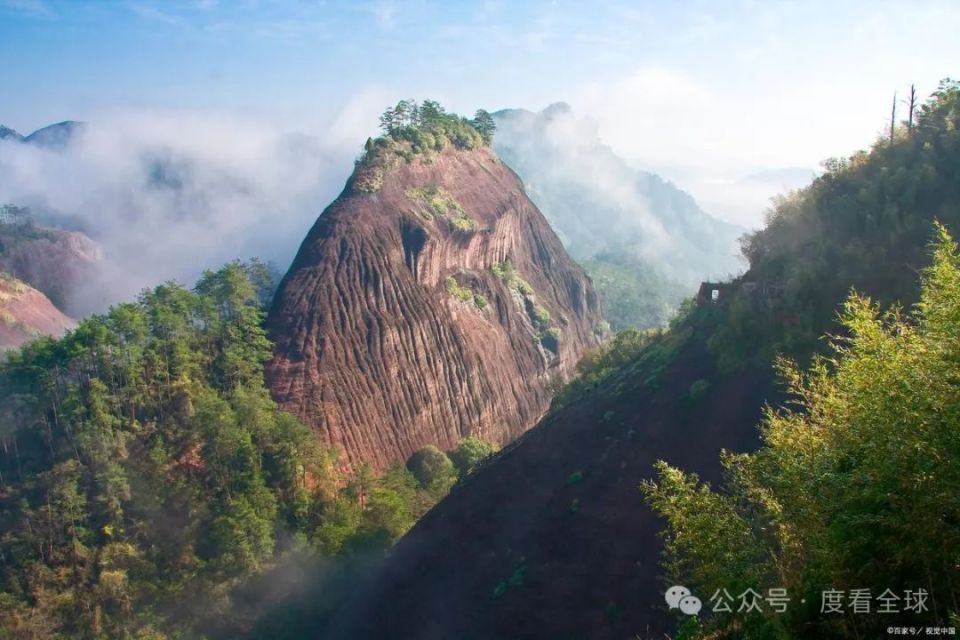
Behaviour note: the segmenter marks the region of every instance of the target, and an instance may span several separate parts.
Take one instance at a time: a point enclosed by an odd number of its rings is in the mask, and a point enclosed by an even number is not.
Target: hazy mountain
[[[103,248],[102,274],[69,291],[72,306],[82,314],[105,311],[106,305],[130,299],[142,289],[170,279],[191,283],[204,271],[236,258],[256,256],[285,269],[320,207],[334,196],[348,174],[355,149],[340,149],[341,141],[282,132],[262,122],[217,117],[209,114],[150,111],[118,112],[92,125],[69,121],[46,127],[24,138],[0,140],[0,202],[29,208],[38,224],[83,232]]]
[[[745,184],[760,184],[773,185],[784,190],[789,190],[804,187],[812,181],[816,174],[812,169],[800,167],[787,167],[789,168],[770,169],[756,172],[742,178],[739,182]]]
[[[14,130],[0,124],[0,140],[5,140],[22,141],[23,137],[19,133]]]
[[[80,232],[35,224],[27,211],[3,205],[0,209],[0,271],[21,280],[45,294],[59,309],[74,317],[80,317],[92,309],[79,303],[81,299],[75,293],[83,290],[99,277],[103,264],[102,250],[89,238]]]
[[[536,114],[519,108],[494,113],[498,129],[493,143],[499,155],[519,173],[531,198],[539,206],[574,258],[584,264],[596,281],[615,327],[634,325],[649,326],[664,324],[682,298],[693,292],[700,281],[735,274],[740,268],[736,239],[744,230],[716,219],[703,212],[690,195],[655,174],[634,169],[601,142],[596,126],[586,118],[576,116],[567,104],[557,103]]]
[[[42,128],[24,137],[23,142],[47,148],[56,149],[62,149],[71,143],[77,135],[81,135],[87,126],[86,123],[75,121],[65,121],[54,124]]]

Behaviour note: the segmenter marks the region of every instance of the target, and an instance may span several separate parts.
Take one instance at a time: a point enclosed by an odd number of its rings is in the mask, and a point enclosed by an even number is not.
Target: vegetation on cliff
[[[238,596],[254,576],[271,571],[287,557],[342,557],[386,548],[449,489],[451,482],[422,482],[400,465],[378,478],[363,468],[354,477],[337,477],[332,453],[322,448],[314,433],[275,406],[264,385],[263,366],[273,348],[263,331],[259,289],[267,278],[261,263],[234,263],[204,275],[193,291],[171,282],[144,293],[137,302],[115,306],[107,314],[90,318],[62,339],[40,338],[0,363],[0,615],[0,637],[151,638],[233,635],[252,622]],[[454,464],[439,451],[450,470]]]
[[[357,161],[351,185],[355,191],[371,193],[378,191],[382,185],[383,175],[403,161],[409,162],[416,156],[427,157],[449,146],[464,150],[476,149],[492,142],[495,125],[490,113],[479,109],[472,120],[447,112],[437,101],[427,100],[420,104],[413,100],[402,100],[394,107],[388,107],[381,116],[380,123],[383,135],[367,140],[363,155]]]
[[[767,227],[743,239],[743,252],[751,264],[747,275],[735,282],[717,313],[723,317],[711,346],[727,369],[767,362],[778,352],[802,358],[819,348],[819,337],[832,326],[836,308],[852,287],[886,304],[898,301],[909,304],[917,299],[915,275],[926,262],[925,248],[934,219],[953,229],[960,229],[960,83],[948,80],[915,113],[912,121],[901,123],[889,137],[880,138],[869,152],[863,150],[846,159],[831,159],[824,163],[825,172],[808,187],[781,198],[769,212]]]
[[[453,229],[461,231],[471,231],[477,227],[477,222],[467,214],[463,207],[450,193],[438,186],[432,184],[422,187],[409,189],[404,193],[416,206],[416,213],[425,220],[430,221],[439,218],[447,221]]]
[[[960,256],[951,237],[940,227],[932,265],[924,273],[919,303],[909,315],[896,308],[884,312],[868,299],[851,294],[840,317],[845,336],[831,341],[829,357],[816,357],[806,374],[786,360],[780,363],[780,375],[795,400],[795,407],[767,411],[761,429],[764,446],[753,454],[725,454],[722,492],[700,483],[698,477],[660,462],[658,481],[643,484],[649,502],[669,523],[666,540],[668,583],[684,585],[705,598],[713,594],[740,594],[749,589],[766,596],[770,589],[785,589],[791,600],[787,613],[769,609],[714,615],[690,637],[729,638],[817,637],[822,638],[879,637],[892,620],[868,606],[886,595],[914,626],[940,625],[958,613],[960,492],[958,468],[960,409]],[[844,604],[839,615],[824,615],[824,591],[837,591]],[[845,604],[857,589],[869,608],[856,614]],[[914,607],[922,596],[925,608],[910,610],[911,593]]]
[[[767,411],[760,428],[764,446],[755,454],[723,454],[723,484],[713,489],[692,474],[660,462],[658,480],[643,484],[649,502],[669,523],[666,539],[666,579],[695,589],[701,596],[785,588],[792,599],[787,615],[770,611],[714,615],[702,626],[686,626],[683,637],[872,637],[883,633],[893,618],[876,612],[853,614],[847,600],[855,591],[878,606],[878,597],[895,598],[900,618],[916,625],[956,623],[958,591],[956,523],[959,519],[957,467],[957,345],[960,340],[960,255],[946,228],[960,228],[960,84],[946,80],[924,105],[866,152],[826,163],[826,172],[807,188],[781,199],[770,213],[767,227],[743,241],[752,269],[720,293],[719,301],[693,308],[682,324],[711,328],[710,346],[723,370],[750,368],[785,353],[801,363],[779,359],[779,373],[793,404]],[[841,592],[844,605],[839,615],[824,616],[823,591]],[[932,265],[922,268],[931,228],[936,228]],[[837,304],[846,297],[838,325],[832,322]],[[919,591],[924,590],[925,608],[915,610]],[[824,332],[836,335],[826,342],[818,340]]]

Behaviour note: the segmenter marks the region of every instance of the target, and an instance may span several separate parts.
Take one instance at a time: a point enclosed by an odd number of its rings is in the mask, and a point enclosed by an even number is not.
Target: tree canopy
[[[364,468],[349,477],[335,471],[334,456],[309,429],[277,407],[264,386],[263,365],[273,350],[261,323],[270,280],[262,262],[236,263],[205,273],[193,290],[168,282],[89,320],[60,340],[38,338],[0,363],[0,638],[117,638],[236,637],[258,623],[258,610],[246,601],[261,575],[265,581],[288,565],[383,551],[437,501],[452,483],[441,478],[423,488],[401,464],[376,477]],[[330,590],[312,608],[332,608],[339,592]],[[286,634],[272,628],[270,638]]]
[[[947,623],[958,611],[960,592],[960,475],[957,464],[960,447],[960,254],[945,228],[938,228],[932,265],[923,272],[920,301],[909,314],[896,307],[884,312],[868,299],[853,293],[842,308],[843,336],[832,340],[828,357],[816,357],[805,374],[787,360],[779,363],[781,377],[795,400],[794,406],[767,410],[761,429],[764,446],[753,454],[725,454],[723,491],[714,490],[694,476],[660,462],[658,480],[642,486],[649,502],[668,522],[666,551],[668,582],[685,585],[706,601],[711,594],[786,589],[792,602],[786,614],[766,610],[711,615],[695,637],[726,638],[816,637],[821,638],[880,637],[891,623],[924,626]],[[849,593],[857,591],[876,602],[888,589],[897,598],[898,616],[854,611],[847,606]],[[841,591],[845,609],[837,616],[823,613],[824,591]],[[926,593],[926,610],[905,611],[908,599]]]
[[[917,292],[914,275],[926,262],[924,250],[931,225],[936,219],[952,229],[960,226],[960,84],[947,79],[916,112],[912,128],[905,122],[896,127],[893,144],[884,135],[869,152],[861,151],[848,158],[825,161],[825,172],[806,188],[777,199],[769,212],[765,228],[742,238],[743,252],[750,262],[750,270],[739,282],[751,281],[758,288],[773,286],[782,292],[775,304],[761,306],[743,286],[731,295],[720,312],[724,317],[710,345],[727,369],[770,360],[779,351],[799,358],[818,349],[820,335],[832,327],[836,308],[852,286],[884,303],[916,301]]]

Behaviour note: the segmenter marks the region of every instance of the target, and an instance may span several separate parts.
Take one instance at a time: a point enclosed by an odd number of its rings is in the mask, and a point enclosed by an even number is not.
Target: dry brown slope
[[[544,218],[526,196],[519,178],[487,148],[464,152],[450,147],[430,158],[416,157],[389,171],[377,193],[362,193],[349,188],[322,214],[304,242],[275,299],[268,323],[276,354],[267,371],[270,388],[281,405],[317,429],[325,441],[339,448],[344,464],[354,467],[365,461],[381,469],[427,444],[452,449],[462,437],[473,435],[504,444],[532,426],[548,407],[550,379],[568,376],[585,346],[596,344],[601,317],[597,295],[584,271],[571,260]],[[410,195],[417,189],[438,189],[458,203],[476,228],[458,229],[448,216],[432,214],[422,200]],[[559,345],[551,352],[536,339],[543,327],[535,327],[536,306],[548,310],[552,327],[560,332]],[[535,293],[525,297],[490,268],[508,260]],[[446,282],[450,277],[488,302],[483,308],[450,294]]]
[[[5,274],[0,273],[0,352],[15,348],[41,335],[48,335],[59,337],[75,326],[75,322],[57,309],[44,294]]]

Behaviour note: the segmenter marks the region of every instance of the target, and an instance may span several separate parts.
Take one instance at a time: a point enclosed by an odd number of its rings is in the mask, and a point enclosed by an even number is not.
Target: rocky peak
[[[449,449],[465,436],[478,436],[504,445],[534,424],[549,406],[551,382],[568,376],[584,348],[597,343],[601,316],[597,296],[588,277],[569,257],[543,217],[524,192],[520,179],[485,146],[465,151],[448,144],[444,149],[376,168],[374,179],[369,179],[370,167],[361,162],[343,194],[318,218],[281,285],[267,322],[277,350],[268,368],[268,383],[280,404],[317,429],[324,440],[338,448],[345,467],[367,462],[380,469],[428,444]]]

